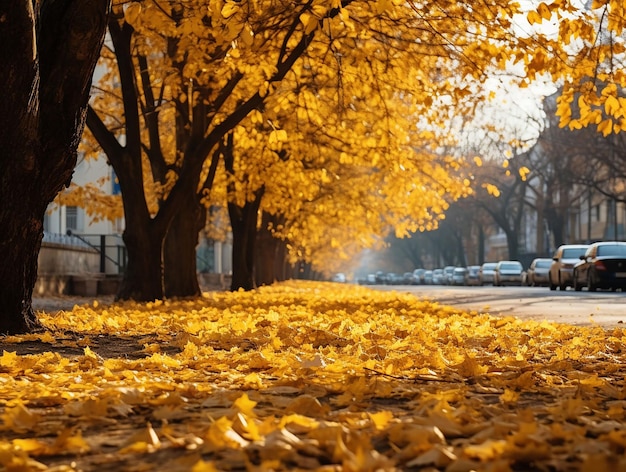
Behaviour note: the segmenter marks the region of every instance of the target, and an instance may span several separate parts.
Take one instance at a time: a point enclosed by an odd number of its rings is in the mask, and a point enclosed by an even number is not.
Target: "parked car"
[[[376,275],[374,274],[367,274],[365,278],[362,282],[362,284],[369,285],[374,285],[377,283],[376,280]]]
[[[561,290],[565,290],[569,286],[573,286],[573,268],[580,260],[580,256],[584,255],[589,245],[574,244],[576,245],[561,245],[556,251],[553,256],[549,274],[549,286],[550,290],[556,290],[557,286]]]
[[[413,271],[413,276],[415,285],[416,284],[424,284],[424,275],[426,271],[426,270],[422,268],[418,268]]]
[[[482,285],[489,284],[493,284],[494,278],[494,270],[497,263],[495,262],[489,262],[487,263],[483,263],[479,271],[479,284]]]
[[[523,267],[520,261],[515,261],[507,260],[505,261],[499,261],[494,268],[493,283],[494,286],[512,285],[522,285],[522,281]]]
[[[467,272],[467,268],[461,267],[456,267],[453,272],[451,280],[451,285],[465,285],[466,276]]]
[[[467,266],[467,271],[465,277],[465,285],[471,286],[480,285],[479,274],[481,266],[477,265]]]
[[[412,272],[405,272],[403,275],[403,283],[406,285],[413,285],[417,284],[415,280],[414,273]]]
[[[451,285],[452,283],[452,278],[455,268],[455,266],[445,266],[443,269],[443,279],[442,284],[447,285]]]
[[[552,259],[548,258],[535,258],[531,263],[526,274],[526,284],[530,286],[549,286],[549,277],[550,267],[552,263]]]
[[[389,285],[401,285],[405,282],[403,276],[396,273],[391,272],[386,275],[386,284]]]
[[[596,291],[598,288],[615,290],[619,288],[626,291],[626,242],[609,241],[607,242],[599,242],[591,244],[579,262],[574,266],[573,273],[573,286],[576,291],[580,291],[583,287],[587,287],[589,291]]]
[[[429,285],[433,284],[433,271],[431,270],[425,270],[424,273],[423,280],[423,284]]]
[[[437,285],[440,284],[444,284],[443,277],[443,269],[439,268],[433,270],[433,284]]]
[[[346,283],[347,281],[347,279],[344,273],[337,273],[333,275],[332,280],[334,282],[342,283]]]

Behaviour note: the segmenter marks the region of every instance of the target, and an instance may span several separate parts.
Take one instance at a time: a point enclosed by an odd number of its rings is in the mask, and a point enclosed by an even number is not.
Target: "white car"
[[[478,276],[480,285],[493,284],[494,280],[494,270],[497,264],[496,262],[489,262],[487,263],[483,263],[479,271],[479,275]]]
[[[523,265],[518,261],[506,260],[508,261],[498,261],[494,270],[494,279],[493,286],[512,285],[517,285],[521,286],[523,281]]]
[[[461,267],[456,267],[453,272],[451,280],[451,284],[456,286],[461,285],[465,285],[466,283],[466,276],[468,271],[467,268]]]

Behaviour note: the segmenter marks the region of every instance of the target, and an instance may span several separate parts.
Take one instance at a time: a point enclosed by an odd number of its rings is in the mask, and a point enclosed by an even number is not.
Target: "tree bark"
[[[255,199],[245,203],[243,208],[229,201],[228,208],[232,231],[233,238],[232,261],[233,270],[231,286],[231,290],[235,291],[239,289],[250,290],[255,289],[254,269],[258,212],[264,191],[260,190],[255,193]]]
[[[261,227],[258,230],[256,238],[255,271],[255,282],[256,286],[266,285],[270,285],[277,280],[276,269],[276,254],[278,249],[277,240],[273,236],[268,226],[270,216],[263,211]]]
[[[138,225],[125,228],[123,239],[127,249],[128,261],[123,280],[117,295],[117,300],[153,301],[163,298],[164,291],[163,270],[163,234],[158,231],[151,231],[149,226]]]
[[[164,252],[164,282],[165,294],[166,298],[181,297],[190,297],[199,296],[201,292],[197,277],[196,254],[199,233],[205,224],[207,210],[195,196],[191,196],[185,205],[181,205],[179,211],[172,222],[165,239]]]
[[[93,73],[103,41],[110,4],[109,0],[63,0],[34,2],[28,0],[0,3],[0,60],[3,67],[0,81],[3,97],[0,104],[0,257],[3,261],[0,267],[0,333],[24,333],[40,328],[32,307],[32,295],[37,276],[37,261],[43,235],[43,220],[47,206],[64,186],[69,184],[76,161],[76,151],[81,138]]]
[[[285,280],[286,254],[286,243],[275,237],[270,229],[271,225],[275,227],[282,222],[280,216],[272,215],[266,212],[262,212],[262,218],[261,225],[257,232],[254,269],[256,286],[266,285],[270,285],[276,282]]]

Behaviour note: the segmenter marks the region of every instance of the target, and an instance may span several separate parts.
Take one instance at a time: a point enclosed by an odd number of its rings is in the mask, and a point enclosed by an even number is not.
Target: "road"
[[[480,287],[450,286],[384,286],[369,286],[381,290],[393,290],[413,293],[418,296],[447,305],[498,315],[511,315],[525,319],[546,320],[579,325],[600,325],[606,328],[626,328],[626,292],[577,292],[571,289],[564,291],[551,291],[546,287],[500,287],[484,286]]]

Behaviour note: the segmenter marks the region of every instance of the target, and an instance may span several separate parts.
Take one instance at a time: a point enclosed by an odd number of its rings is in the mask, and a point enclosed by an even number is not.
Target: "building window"
[[[594,208],[595,219],[596,221],[600,221],[600,204],[596,204]]]
[[[78,230],[78,207],[74,206],[67,206],[66,209],[66,230],[70,230],[74,231]]]

